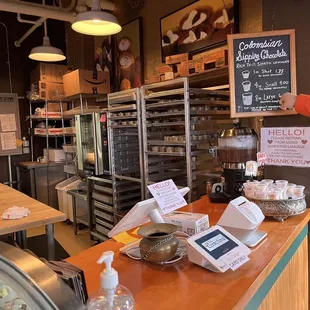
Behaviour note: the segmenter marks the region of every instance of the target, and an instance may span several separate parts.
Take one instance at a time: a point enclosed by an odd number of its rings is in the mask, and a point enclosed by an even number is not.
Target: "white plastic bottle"
[[[114,251],[108,251],[104,252],[97,262],[99,264],[106,263],[106,268],[100,273],[100,282],[101,288],[95,293],[89,297],[88,301],[86,306],[88,310],[135,310],[134,299],[130,291],[126,287],[119,285],[118,274],[116,270],[112,268],[112,264],[114,256]]]

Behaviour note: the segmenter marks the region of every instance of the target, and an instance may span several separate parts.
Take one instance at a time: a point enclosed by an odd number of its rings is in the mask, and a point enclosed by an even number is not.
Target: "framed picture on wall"
[[[207,49],[225,43],[227,39],[227,34],[231,34],[237,32],[238,12],[238,0],[199,0],[173,13],[162,18],[160,22],[161,28],[161,44],[162,58],[164,62],[166,56],[189,52],[193,53]]]
[[[109,72],[110,76],[111,86],[113,85],[112,81],[114,81],[114,65],[115,67],[113,56],[113,41],[114,41],[112,36],[95,36],[94,39],[94,49],[95,53],[94,58],[94,71],[102,71]],[[113,89],[110,90],[113,91]]]
[[[142,18],[140,17],[122,26],[122,31],[116,35],[116,81],[116,90],[127,90],[133,88],[138,87],[142,85],[144,80],[143,60],[142,25]]]

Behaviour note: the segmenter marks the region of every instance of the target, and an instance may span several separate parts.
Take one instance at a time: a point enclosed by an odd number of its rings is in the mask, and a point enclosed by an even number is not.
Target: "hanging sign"
[[[266,153],[266,165],[281,166],[306,167],[310,167],[310,127],[288,127],[284,128],[261,128],[261,148],[262,152]]]
[[[287,92],[296,93],[296,67],[295,44],[295,30],[282,30],[278,31],[261,32],[252,34],[240,34],[228,35],[229,65],[230,96],[231,100],[231,117],[279,116],[280,115],[297,114],[292,110],[284,111],[280,109],[280,97]]]

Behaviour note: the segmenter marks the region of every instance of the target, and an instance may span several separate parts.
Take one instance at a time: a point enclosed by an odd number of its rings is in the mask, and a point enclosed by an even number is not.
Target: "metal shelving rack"
[[[75,136],[75,134],[67,134],[63,132],[60,134],[49,134],[48,125],[50,121],[61,121],[61,127],[59,128],[65,129],[65,120],[69,120],[73,117],[65,117],[63,112],[63,104],[68,104],[72,103],[71,101],[59,99],[60,100],[43,100],[37,99],[39,100],[29,100],[29,109],[30,113],[29,118],[30,138],[31,144],[31,160],[34,161],[34,151],[33,147],[34,143],[34,137],[42,137],[46,139],[47,159],[47,167],[46,165],[47,173],[47,196],[48,204],[50,203],[50,199],[49,186],[50,182],[49,177],[49,170],[50,164],[49,157],[50,139],[53,138],[55,139],[55,147],[59,146],[58,142],[58,138],[62,138],[62,144],[67,144],[67,137],[71,137],[71,138]],[[61,113],[60,117],[48,117],[48,109],[49,103],[54,103],[59,104],[59,109]],[[34,121],[45,121],[45,125],[46,133],[43,135],[34,133]],[[44,104],[45,102],[45,111],[46,117],[37,116],[33,114],[33,105]],[[66,158],[64,164],[67,165],[69,160],[66,153]],[[67,174],[68,178],[70,176]]]
[[[217,137],[222,128],[231,127],[229,91],[211,91],[206,89],[190,87],[191,83],[190,78],[179,78],[173,80],[147,85],[141,88],[144,170],[145,188],[149,184],[171,178],[179,186],[187,186],[191,188],[188,198],[189,202],[196,200],[205,193],[205,185],[207,178],[220,175],[220,170],[210,152],[210,146],[216,144]]]
[[[144,199],[143,159],[142,155],[143,151],[140,99],[140,88],[134,89],[108,94],[108,126],[110,161],[113,186],[113,203],[115,211],[115,224],[138,202]]]

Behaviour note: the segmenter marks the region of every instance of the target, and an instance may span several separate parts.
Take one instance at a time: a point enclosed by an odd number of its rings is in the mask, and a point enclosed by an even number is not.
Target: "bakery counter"
[[[120,283],[128,287],[134,296],[136,304],[136,309],[157,309],[217,309],[221,310],[230,309],[282,309],[297,310],[308,309],[308,224],[310,216],[310,210],[306,210],[303,214],[289,218],[282,223],[267,219],[262,223],[259,229],[268,232],[267,238],[256,247],[249,256],[250,260],[234,272],[230,270],[225,273],[213,273],[188,261],[186,257],[176,264],[168,266],[160,266],[133,260],[123,255],[118,251],[123,245],[113,240],[107,241],[66,260],[84,270],[89,294],[99,288],[99,275],[103,267],[95,263],[103,251],[111,250],[115,251],[114,267],[119,273]],[[211,225],[215,225],[227,205],[209,203],[211,202],[205,197],[181,209],[185,211],[204,213],[208,214]]]

